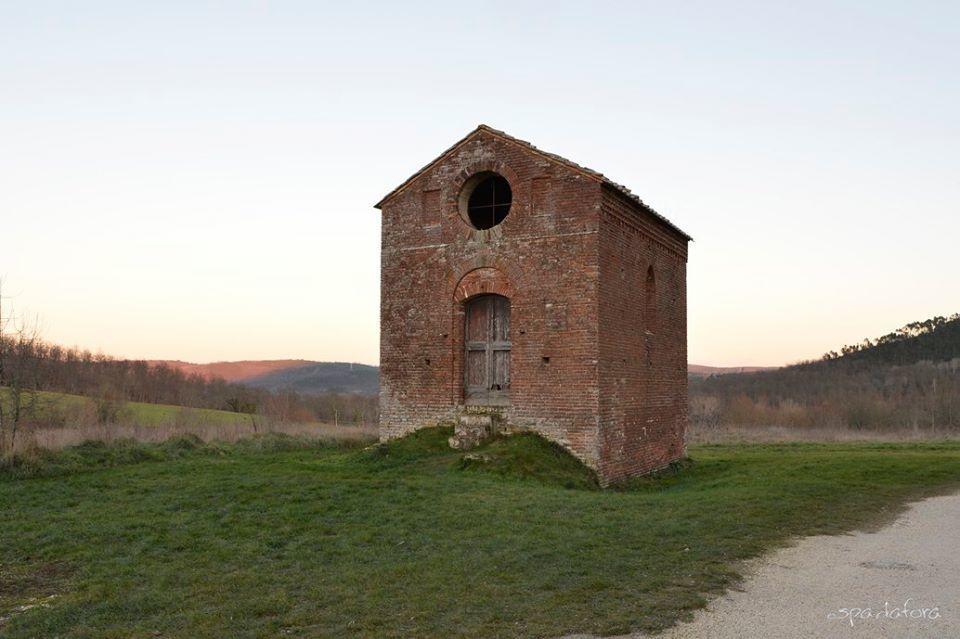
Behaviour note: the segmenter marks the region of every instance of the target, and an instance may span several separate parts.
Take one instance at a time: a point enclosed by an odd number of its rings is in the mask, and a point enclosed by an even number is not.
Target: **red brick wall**
[[[678,442],[682,442],[682,416],[667,417],[667,409],[641,412],[644,397],[628,396],[633,391],[651,392],[638,371],[623,388],[610,383],[618,371],[611,355],[621,342],[639,346],[625,336],[636,324],[619,324],[610,295],[635,295],[636,291],[615,281],[608,285],[616,247],[605,186],[594,178],[481,129],[383,204],[381,298],[381,439],[391,439],[421,427],[452,422],[463,405],[463,302],[466,296],[482,291],[504,294],[511,299],[511,404],[504,413],[510,426],[532,429],[566,446],[581,459],[611,479],[663,465],[665,437],[647,438],[635,447],[624,439],[643,432],[629,425],[651,417],[658,420],[653,431],[680,430]],[[457,203],[462,184],[478,171],[496,171],[509,180],[514,195],[510,214],[499,226],[480,232],[461,219]],[[655,346],[657,374],[673,367],[680,356],[685,367],[685,310],[683,260],[676,266],[663,255],[662,291],[657,294],[665,323],[680,322],[664,333],[662,344]],[[685,373],[681,384],[672,372],[651,400],[686,410]],[[642,239],[640,229],[632,246],[660,258]],[[622,429],[628,425],[625,436],[599,433],[606,428]],[[651,458],[637,461],[635,456],[646,454]],[[665,234],[652,223],[653,233]],[[674,391],[683,397],[666,397]]]
[[[686,242],[664,228],[614,189],[604,188],[600,228],[599,384],[600,392],[600,473],[612,481],[662,468],[682,456],[687,405],[686,309]]]

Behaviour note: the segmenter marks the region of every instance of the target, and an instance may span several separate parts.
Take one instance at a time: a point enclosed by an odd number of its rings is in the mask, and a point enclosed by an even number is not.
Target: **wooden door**
[[[465,345],[465,393],[467,401],[473,403],[502,403],[508,399],[510,379],[510,299],[497,295],[485,295],[470,300],[466,306]]]

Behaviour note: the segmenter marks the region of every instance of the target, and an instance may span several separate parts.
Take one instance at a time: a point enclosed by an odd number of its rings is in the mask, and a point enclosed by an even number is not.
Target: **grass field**
[[[8,617],[0,631],[4,637],[550,637],[576,632],[605,634],[662,629],[704,604],[706,595],[732,585],[740,562],[799,535],[839,532],[887,520],[905,500],[960,486],[960,443],[708,445],[691,448],[692,463],[658,478],[640,480],[618,491],[598,491],[591,475],[562,452],[530,435],[498,441],[466,459],[443,444],[448,432],[435,428],[386,447],[322,445],[275,437],[212,447],[188,440],[159,445],[131,445],[125,453],[97,445],[64,452],[74,458],[67,466],[53,456],[28,469],[8,466],[0,480],[0,617]]]
[[[212,424],[251,424],[252,415],[220,410],[197,408],[189,408],[181,406],[138,402],[123,402],[117,404],[118,417],[124,421],[144,426],[157,426],[168,425],[185,420],[201,421]],[[37,395],[37,413],[41,420],[52,414],[73,417],[97,413],[97,401],[89,397],[55,392],[39,391]],[[0,388],[0,400],[9,404],[9,389]]]

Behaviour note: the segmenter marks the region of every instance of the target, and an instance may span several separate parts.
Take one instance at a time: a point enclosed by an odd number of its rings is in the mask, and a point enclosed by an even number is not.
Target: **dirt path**
[[[660,639],[845,638],[960,638],[960,494],[931,498],[911,505],[894,523],[876,532],[803,538],[796,546],[780,550],[749,564],[741,590],[727,593],[696,614],[694,619],[656,636]]]

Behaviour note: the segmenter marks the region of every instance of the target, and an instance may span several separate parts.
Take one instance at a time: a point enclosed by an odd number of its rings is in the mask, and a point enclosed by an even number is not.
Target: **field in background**
[[[174,424],[157,426],[115,425],[72,428],[41,428],[27,431],[18,439],[14,453],[27,453],[34,449],[57,450],[91,441],[110,443],[125,440],[132,440],[145,443],[158,443],[185,436],[195,436],[205,442],[218,442],[233,443],[243,439],[265,434],[282,434],[300,438],[351,441],[375,441],[378,434],[376,427],[366,426],[340,426],[322,423],[302,423],[268,422],[254,430],[251,425],[222,423],[195,423],[191,425]]]
[[[46,391],[36,391],[37,404],[32,414],[28,414],[26,419],[35,422],[41,422],[47,425],[89,425],[93,423],[129,422],[144,426],[164,426],[188,422],[199,422],[211,424],[252,424],[254,416],[248,414],[204,408],[192,408],[166,404],[96,399],[79,395]],[[0,400],[9,405],[9,389],[0,388]]]
[[[265,433],[280,433],[300,437],[356,440],[375,439],[376,426],[346,426],[315,422],[287,422],[256,415],[219,410],[137,402],[112,401],[62,393],[39,391],[37,395],[37,405],[19,429],[15,443],[14,452],[22,453],[37,448],[57,450],[87,441],[111,442],[124,439],[132,439],[142,442],[160,442],[184,435],[194,435],[205,441],[235,442],[242,438]],[[9,401],[9,391],[0,387],[0,401]]]

